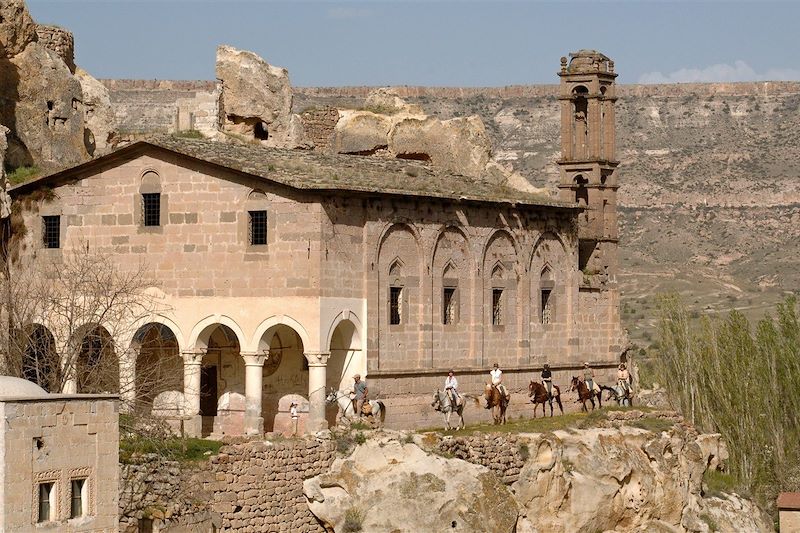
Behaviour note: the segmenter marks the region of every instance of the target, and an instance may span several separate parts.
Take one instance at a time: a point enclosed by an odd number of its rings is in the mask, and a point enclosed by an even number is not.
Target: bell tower
[[[616,197],[618,187],[615,148],[615,81],[614,62],[601,53],[593,50],[581,50],[561,59],[559,102],[561,106],[561,145],[559,199],[576,203],[585,208],[579,217],[579,268],[588,276],[602,275],[599,279],[604,283],[615,283],[618,266],[617,252],[618,240]]]

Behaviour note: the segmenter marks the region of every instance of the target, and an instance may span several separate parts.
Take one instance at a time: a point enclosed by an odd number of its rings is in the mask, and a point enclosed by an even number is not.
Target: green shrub
[[[223,443],[218,441],[195,438],[172,438],[164,439],[131,437],[133,438],[121,438],[119,446],[119,453],[120,461],[124,463],[130,462],[133,456],[139,454],[156,454],[172,460],[192,462],[206,460],[208,456],[217,454]]]
[[[17,185],[29,181],[38,177],[42,174],[39,168],[35,166],[25,166],[7,171],[7,177],[11,185]]]
[[[351,507],[345,512],[345,516],[342,531],[349,533],[353,533],[362,531],[364,517],[362,511],[355,507]]]

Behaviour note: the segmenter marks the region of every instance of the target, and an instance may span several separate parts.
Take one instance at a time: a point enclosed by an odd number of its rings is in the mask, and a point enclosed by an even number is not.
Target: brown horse
[[[599,408],[602,408],[602,394],[594,391],[590,391],[584,381],[579,380],[579,378],[573,375],[571,382],[571,386],[570,391],[578,391],[578,401],[582,402],[582,411],[588,412],[588,409],[586,405],[586,401],[589,400],[592,406],[592,410],[596,409],[594,399],[596,398],[598,402]]]
[[[549,403],[552,418],[553,415],[553,400],[556,401],[562,414],[564,413],[562,404],[560,398],[560,388],[554,385],[552,386],[553,392],[552,396],[548,394],[546,388],[542,383],[531,380],[529,386],[529,395],[534,406],[534,418],[536,418],[536,411],[538,404],[542,404],[543,416],[546,416],[545,407],[545,403]]]
[[[485,391],[484,395],[487,402],[487,408],[491,409],[495,425],[506,423],[506,410],[510,399],[503,395],[496,386],[488,382],[485,387]]]

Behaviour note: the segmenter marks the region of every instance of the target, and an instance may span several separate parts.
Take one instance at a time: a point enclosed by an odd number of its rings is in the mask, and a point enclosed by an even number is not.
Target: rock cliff
[[[711,496],[703,484],[705,471],[724,467],[728,452],[719,435],[699,434],[673,413],[609,412],[607,420],[600,426],[543,433],[479,434],[460,436],[386,434],[368,439],[348,457],[337,459],[328,471],[304,482],[304,491],[312,513],[325,525],[335,531],[347,531],[355,519],[365,531],[515,531],[520,533],[569,532],[730,532],[765,533],[773,530],[770,520],[754,503],[737,495],[720,493]]]

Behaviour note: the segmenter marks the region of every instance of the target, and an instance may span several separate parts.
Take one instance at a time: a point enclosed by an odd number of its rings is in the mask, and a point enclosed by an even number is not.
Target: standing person
[[[366,381],[361,381],[360,373],[353,376],[354,382],[353,391],[355,408],[357,416],[361,419],[363,406],[367,398],[368,390]]]
[[[545,363],[541,374],[541,378],[542,382],[546,389],[548,393],[548,397],[552,399],[552,373],[549,364]]]
[[[626,368],[626,366],[624,363],[620,363],[617,374],[618,384],[623,390],[626,398],[630,395],[630,375]]]
[[[584,362],[583,377],[584,381],[586,384],[590,394],[594,392],[593,388],[594,382],[594,371],[590,366],[589,362]]]
[[[450,370],[446,379],[444,385],[446,393],[450,395],[452,399],[453,407],[457,406],[459,402],[458,387],[458,382],[454,375],[454,371]]]
[[[292,421],[293,431],[293,436],[296,436],[298,432],[298,423],[299,417],[297,409],[297,404],[293,402],[290,406],[290,416]]]

